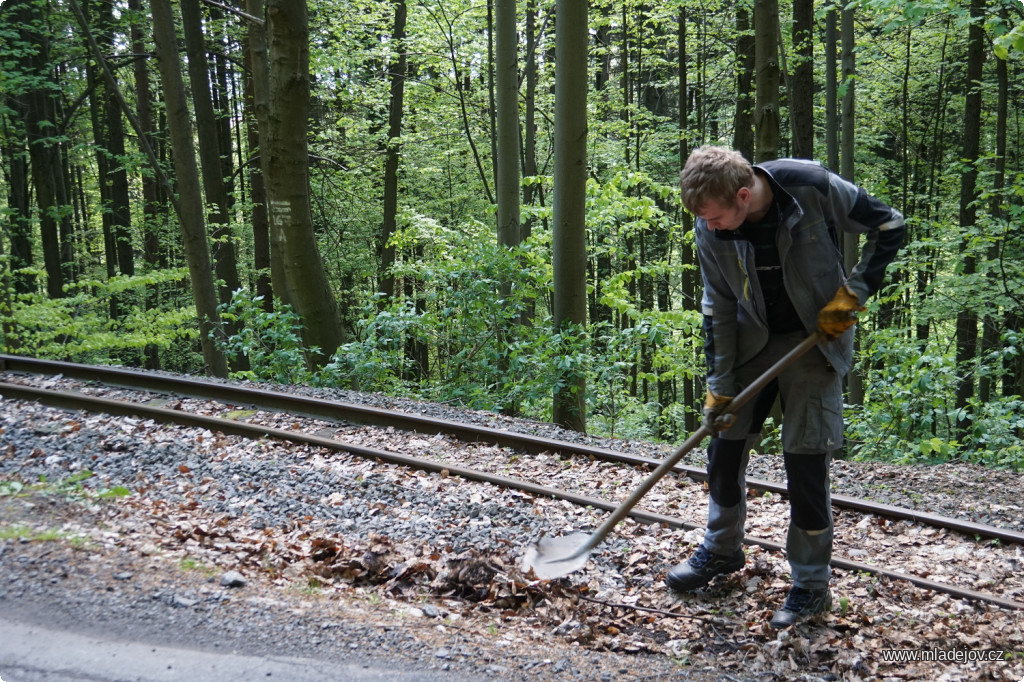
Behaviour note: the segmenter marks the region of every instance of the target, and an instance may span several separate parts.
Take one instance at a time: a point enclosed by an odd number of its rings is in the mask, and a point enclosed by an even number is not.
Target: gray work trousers
[[[794,586],[819,590],[829,584],[833,534],[828,471],[830,453],[842,443],[842,377],[831,369],[817,348],[811,350],[780,375],[768,390],[778,390],[783,406],[782,436],[791,509],[786,545]],[[713,553],[730,556],[741,550],[747,510],[745,476],[750,450],[756,443],[766,414],[763,401],[752,401],[737,412],[736,421],[716,438],[709,449],[709,480],[712,489],[704,545]],[[741,386],[747,385],[802,340],[802,334],[774,335],[759,357],[736,370]]]

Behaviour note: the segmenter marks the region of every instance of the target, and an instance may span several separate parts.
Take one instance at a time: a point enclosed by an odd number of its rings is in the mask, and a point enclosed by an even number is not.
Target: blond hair
[[[680,174],[681,199],[685,208],[696,215],[709,201],[714,201],[727,209],[735,205],[737,192],[742,187],[751,187],[754,182],[753,166],[741,153],[724,147],[702,146],[693,150]]]

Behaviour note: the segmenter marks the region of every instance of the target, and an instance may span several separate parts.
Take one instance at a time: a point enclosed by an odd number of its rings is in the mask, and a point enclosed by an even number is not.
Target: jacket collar
[[[801,218],[803,214],[803,210],[794,197],[786,190],[782,187],[767,168],[756,164],[753,168],[756,173],[759,172],[767,181],[773,193],[774,199],[778,204],[780,213],[780,225],[787,227],[791,227],[795,222]]]

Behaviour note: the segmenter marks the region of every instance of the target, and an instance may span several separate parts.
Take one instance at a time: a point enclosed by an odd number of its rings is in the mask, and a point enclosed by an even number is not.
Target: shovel
[[[588,560],[590,553],[630,511],[651,488],[675,466],[682,457],[699,444],[704,438],[713,434],[707,426],[702,425],[672,455],[662,462],[595,532],[590,534],[579,532],[557,538],[541,537],[528,546],[521,563],[522,572],[527,573],[532,569],[538,579],[552,579],[565,576],[583,567]],[[817,331],[800,343],[743,390],[731,401],[720,418],[727,427],[734,420],[733,413],[755,396],[776,377],[823,338]]]

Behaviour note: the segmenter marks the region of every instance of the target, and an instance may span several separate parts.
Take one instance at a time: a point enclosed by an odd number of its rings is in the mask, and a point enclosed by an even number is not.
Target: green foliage
[[[988,466],[1007,467],[1024,470],[1024,445],[1021,438],[1024,433],[1024,400],[1015,397],[994,400],[984,403],[975,400],[967,417],[970,424],[963,448],[954,457],[967,461]]]
[[[174,284],[188,278],[185,268],[173,268],[130,277],[114,277],[107,281],[84,279],[66,286],[64,298],[50,299],[38,293],[14,296],[10,314],[0,318],[5,326],[3,351],[16,353],[21,349],[31,349],[33,356],[83,362],[101,363],[119,359],[119,352],[140,350],[148,346],[168,348],[197,337],[194,308],[185,307],[147,307],[142,303],[147,291],[165,284]],[[110,319],[110,297],[116,297],[122,316],[117,319]]]
[[[215,343],[231,362],[243,357],[248,359],[250,370],[232,372],[231,378],[291,384],[311,382],[313,375],[307,368],[306,356],[315,349],[304,346],[301,333],[302,327],[301,320],[291,307],[275,299],[273,311],[267,312],[262,308],[262,296],[254,296],[244,288],[233,292],[231,302],[217,307],[223,323],[237,322],[238,333],[228,336],[214,336]]]
[[[974,401],[967,410],[957,410],[954,399],[958,377],[955,360],[940,338],[928,343],[923,352],[906,342],[904,330],[878,329],[870,335],[860,357],[861,368],[869,367],[865,405],[847,408],[849,451],[856,459],[892,461],[901,464],[963,461],[984,465],[1024,469],[1024,449],[1019,435],[1024,433],[1024,402],[1018,397],[993,399],[985,403]],[[1017,351],[1008,336],[1003,347],[1009,354]],[[991,364],[984,372],[1000,365]]]
[[[993,35],[993,51],[998,58],[1005,60],[1009,58],[1012,52],[1024,53],[1024,24],[1018,23],[1008,26],[1005,20],[1005,15],[992,14],[988,18],[986,29]]]
[[[364,391],[381,392],[393,395],[406,395],[411,394],[405,384],[405,378],[412,363],[405,352],[405,342],[417,336],[420,317],[411,304],[403,302],[392,305],[378,312],[376,303],[370,302],[365,306],[357,323],[358,338],[341,346],[329,363],[324,367],[315,379],[316,385],[339,386],[349,381]]]
[[[473,221],[451,228],[426,216],[406,212],[391,242],[399,256],[393,271],[406,295],[389,302],[369,301],[362,306],[354,340],[344,346],[316,380],[329,386],[351,379],[364,389],[455,403],[477,409],[513,411],[540,419],[550,418],[552,392],[572,375],[586,378],[588,408],[595,417],[592,423],[597,433],[654,437],[674,432],[685,407],[640,395],[630,387],[637,381],[648,387],[694,376],[698,371],[700,315],[692,311],[647,309],[637,297],[636,283],[679,279],[682,269],[667,262],[650,261],[626,271],[622,266],[632,258],[630,242],[672,240],[678,228],[663,207],[674,191],[639,173],[619,173],[606,183],[588,183],[588,229],[598,246],[595,254],[617,263],[598,283],[600,302],[620,320],[614,324],[599,321],[582,330],[553,330],[546,304],[551,285],[550,232],[539,232],[519,249],[506,252],[497,246],[492,227]],[[414,349],[424,343],[430,350],[428,367],[420,367]],[[530,325],[518,323],[527,308],[537,311]],[[639,358],[649,356],[649,370],[636,372]],[[528,182],[543,183],[543,178],[530,178]],[[543,218],[543,210],[528,213]]]
[[[659,183],[647,174],[623,171],[613,174],[606,182],[588,181],[587,212],[593,260],[607,263],[607,273],[599,268],[594,288],[600,292],[598,303],[609,310],[613,321],[593,321],[590,330],[595,339],[595,381],[588,382],[589,400],[599,428],[607,428],[609,434],[644,434],[655,437],[673,434],[678,428],[677,419],[666,419],[669,414],[685,414],[686,406],[674,406],[673,400],[663,400],[657,388],[682,379],[691,379],[703,370],[699,352],[702,315],[692,309],[654,307],[654,286],[677,287],[686,269],[673,261],[674,247],[684,241],[678,222],[668,212],[675,202],[675,187]]]
[[[474,221],[452,229],[421,216],[405,215],[403,228],[391,240],[400,254],[418,254],[416,258],[399,257],[393,273],[413,295],[384,303],[368,302],[357,325],[357,338],[342,348],[322,374],[321,384],[351,378],[364,390],[407,393],[478,409],[507,409],[521,403],[537,404],[551,397],[550,368],[541,358],[550,358],[551,335],[541,328],[513,324],[528,303],[539,298],[550,271],[536,243],[511,252],[499,249],[490,228]],[[412,351],[419,344],[429,344],[429,368],[418,367]],[[509,296],[502,296],[502,282],[510,286]]]

